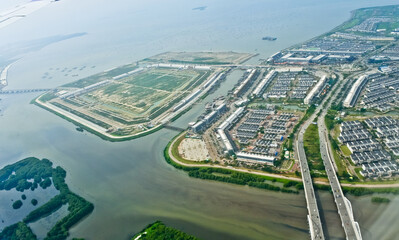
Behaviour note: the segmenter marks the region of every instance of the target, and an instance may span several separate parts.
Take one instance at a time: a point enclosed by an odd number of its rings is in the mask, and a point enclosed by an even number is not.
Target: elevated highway
[[[335,102],[337,95],[342,89],[342,86],[332,97],[330,102],[328,102],[326,106],[322,111],[317,121],[320,140],[320,152],[333,194],[334,199],[337,206],[338,211],[347,240],[361,240],[362,237],[360,229],[359,224],[355,221],[351,204],[349,200],[344,196],[339,180],[336,174],[336,170],[337,168],[333,156],[333,152],[329,141],[328,134],[328,130],[324,120],[328,110],[333,102]]]
[[[350,202],[344,195],[338,179],[336,173],[333,163],[333,159],[332,150],[330,145],[328,141],[327,131],[324,124],[324,119],[325,113],[319,117],[318,123],[319,127],[320,145],[320,150],[326,171],[337,207],[347,240],[361,240],[362,238],[360,228],[358,223],[354,219],[352,207]]]
[[[321,240],[325,239],[323,231],[316,197],[315,196],[312,179],[310,173],[308,164],[304,148],[303,141],[305,131],[311,123],[309,119],[302,127],[299,132],[296,146],[298,155],[303,183],[305,196],[307,204],[308,213],[307,217],[310,231],[311,239],[316,240],[316,239]]]
[[[38,89],[23,89],[7,90],[0,90],[0,94],[21,94],[25,93],[40,92],[50,91],[51,89],[40,88]]]

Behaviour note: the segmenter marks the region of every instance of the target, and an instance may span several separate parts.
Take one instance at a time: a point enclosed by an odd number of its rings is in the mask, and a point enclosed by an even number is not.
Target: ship
[[[278,39],[276,37],[266,36],[261,39],[263,40],[274,41]]]

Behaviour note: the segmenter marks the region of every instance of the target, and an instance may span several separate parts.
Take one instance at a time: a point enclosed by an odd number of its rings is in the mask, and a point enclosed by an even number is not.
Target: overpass
[[[0,90],[0,94],[21,94],[28,93],[39,92],[50,91],[51,89],[40,88],[38,89],[23,89],[7,90]]]

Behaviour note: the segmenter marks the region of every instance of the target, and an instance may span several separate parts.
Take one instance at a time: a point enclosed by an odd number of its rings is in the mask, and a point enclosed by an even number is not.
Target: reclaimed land
[[[218,74],[222,69],[218,67],[208,67],[213,63],[226,64],[237,64],[245,61],[254,56],[253,54],[229,52],[209,52],[185,53],[164,53],[142,61],[154,63],[142,68],[136,63],[114,68],[64,85],[54,91],[45,93],[31,102],[53,113],[106,140],[113,141],[123,141],[138,138],[152,133],[162,128],[163,124],[168,120],[174,121],[186,111],[172,113],[171,109],[191,93],[200,90],[200,86],[207,80],[211,78],[212,73]],[[207,93],[210,89],[200,92],[199,97]],[[193,65],[187,66],[186,63],[203,65],[197,67]],[[71,96],[58,97],[71,92]],[[175,63],[184,62],[184,66]],[[100,85],[92,86],[98,83]],[[164,63],[174,64],[169,65]]]
[[[165,226],[161,221],[157,221],[153,223],[144,228],[141,232],[132,237],[131,240],[177,240],[175,239],[182,240],[198,240],[198,238],[171,227]]]
[[[58,166],[53,169],[52,162],[47,159],[40,160],[34,157],[30,157],[6,166],[0,170],[0,190],[6,190],[15,189],[22,192],[29,189],[33,190],[39,186],[43,186],[43,182],[52,180],[55,187],[60,193],[45,203],[28,214],[22,221],[7,227],[0,233],[0,239],[20,239],[33,240],[37,239],[27,224],[38,220],[51,214],[56,211],[64,205],[68,203],[68,208],[69,214],[56,223],[47,234],[45,240],[61,240],[66,239],[69,235],[69,229],[80,221],[92,212],[94,208],[93,204],[76,194],[70,191],[65,181],[66,174],[65,170]]]
[[[181,156],[173,156],[178,152],[177,148],[185,132],[183,132],[175,136],[167,145],[164,150],[164,157],[167,163],[176,168],[187,172],[190,177],[236,184],[241,185],[245,185],[262,189],[266,189],[274,191],[278,191],[298,194],[303,187],[302,179],[270,173],[253,171],[229,166],[213,165],[202,162],[197,162],[187,163],[187,161],[181,161]],[[365,184],[343,183],[342,182],[343,192],[357,196],[370,195],[376,193],[390,193],[395,195],[399,195],[399,184]],[[327,182],[316,180],[314,187],[319,190],[331,191],[331,189]],[[273,184],[277,182],[282,183],[284,187],[280,187]]]
[[[190,177],[216,181],[232,183],[240,185],[245,185],[258,188],[297,194],[303,187],[301,179],[281,176],[274,174],[263,173],[263,174],[252,172],[242,169],[231,169],[230,167],[224,166],[204,164],[199,163],[195,164],[189,164],[178,162],[175,156],[171,156],[178,151],[176,151],[178,145],[181,140],[181,133],[169,142],[164,151],[165,160],[170,164],[176,168],[186,171]],[[276,182],[283,183],[283,188],[272,184]]]
[[[110,135],[106,135],[91,128],[83,124],[68,117],[49,108],[44,105],[40,104],[37,100],[41,97],[39,95],[39,97],[31,101],[31,103],[40,107],[72,123],[78,127],[79,127],[99,137],[104,140],[112,142],[118,142],[130,140],[146,136],[159,130],[163,128],[163,126],[157,126],[150,129],[150,130],[129,136],[121,137],[115,137]]]
[[[164,116],[172,107],[193,91],[209,77],[211,72],[210,70],[181,69],[173,68],[159,68],[155,67],[151,68],[142,69],[138,72],[130,75],[124,75],[105,84],[89,91],[83,91],[82,93],[72,97],[58,98],[55,93],[47,93],[35,100],[38,104],[43,105],[79,122],[111,138],[122,138],[136,136],[143,136],[139,134],[150,130],[152,125],[160,125],[159,123]],[[82,87],[96,83],[90,76],[90,81],[83,79],[76,82],[74,86]],[[104,79],[104,72],[93,79],[101,80]],[[112,72],[117,70],[109,70]],[[106,76],[110,77],[108,73]]]
[[[218,52],[216,55],[215,52],[165,52],[142,60],[141,62],[145,63],[164,62],[180,64],[194,64],[217,65],[226,65],[231,64],[231,65],[243,63],[244,62],[256,55],[256,54],[243,53],[229,52]]]

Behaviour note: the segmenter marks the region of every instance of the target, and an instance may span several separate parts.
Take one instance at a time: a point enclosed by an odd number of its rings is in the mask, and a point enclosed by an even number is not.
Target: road
[[[239,172],[249,173],[262,176],[266,176],[270,177],[283,179],[295,181],[299,181],[299,179],[294,177],[290,177],[278,174],[267,173],[265,172],[260,172],[253,170],[251,170],[240,168],[230,166],[212,165],[208,164],[204,164],[198,163],[200,164],[192,163],[194,164],[186,163],[182,162],[173,156],[172,151],[172,147],[175,143],[182,135],[186,134],[186,132],[183,132],[173,140],[173,141],[170,145],[168,152],[171,159],[171,160],[180,165],[190,167],[205,167],[220,168],[232,170]]]
[[[311,238],[312,239],[324,239],[324,235],[321,222],[316,198],[314,192],[313,184],[309,169],[308,163],[305,152],[304,147],[304,134],[306,130],[318,114],[323,108],[324,103],[328,100],[335,88],[337,88],[338,84],[335,84],[329,92],[324,98],[321,104],[317,107],[315,111],[301,127],[297,136],[296,140],[297,156],[300,164],[302,177],[305,193],[306,200],[308,209],[308,216]],[[336,96],[339,91],[337,91],[334,96]]]
[[[320,141],[320,150],[323,161],[333,194],[334,198],[341,220],[346,235],[346,239],[351,240],[358,240],[362,239],[360,229],[358,223],[354,219],[353,213],[350,201],[345,197],[343,193],[333,165],[333,160],[331,147],[328,140],[327,130],[324,123],[324,119],[325,113],[323,112],[318,121],[318,125]]]
[[[361,240],[362,238],[360,228],[358,223],[354,219],[352,207],[350,202],[344,195],[338,178],[336,174],[336,166],[334,166],[335,161],[334,161],[332,148],[331,147],[328,136],[328,131],[324,120],[328,110],[336,98],[339,91],[337,91],[335,95],[331,98],[331,100],[323,110],[317,121],[320,141],[320,151],[321,155],[333,194],[334,199],[341,219],[342,225],[344,229],[347,240]]]
[[[302,126],[299,132],[296,145],[297,149],[298,158],[300,165],[301,172],[304,188],[305,196],[307,204],[308,214],[308,220],[310,231],[311,239],[325,239],[323,231],[317,203],[317,200],[315,196],[312,179],[310,173],[308,164],[304,148],[304,143],[303,145],[305,131],[311,123],[316,113],[316,111]]]

